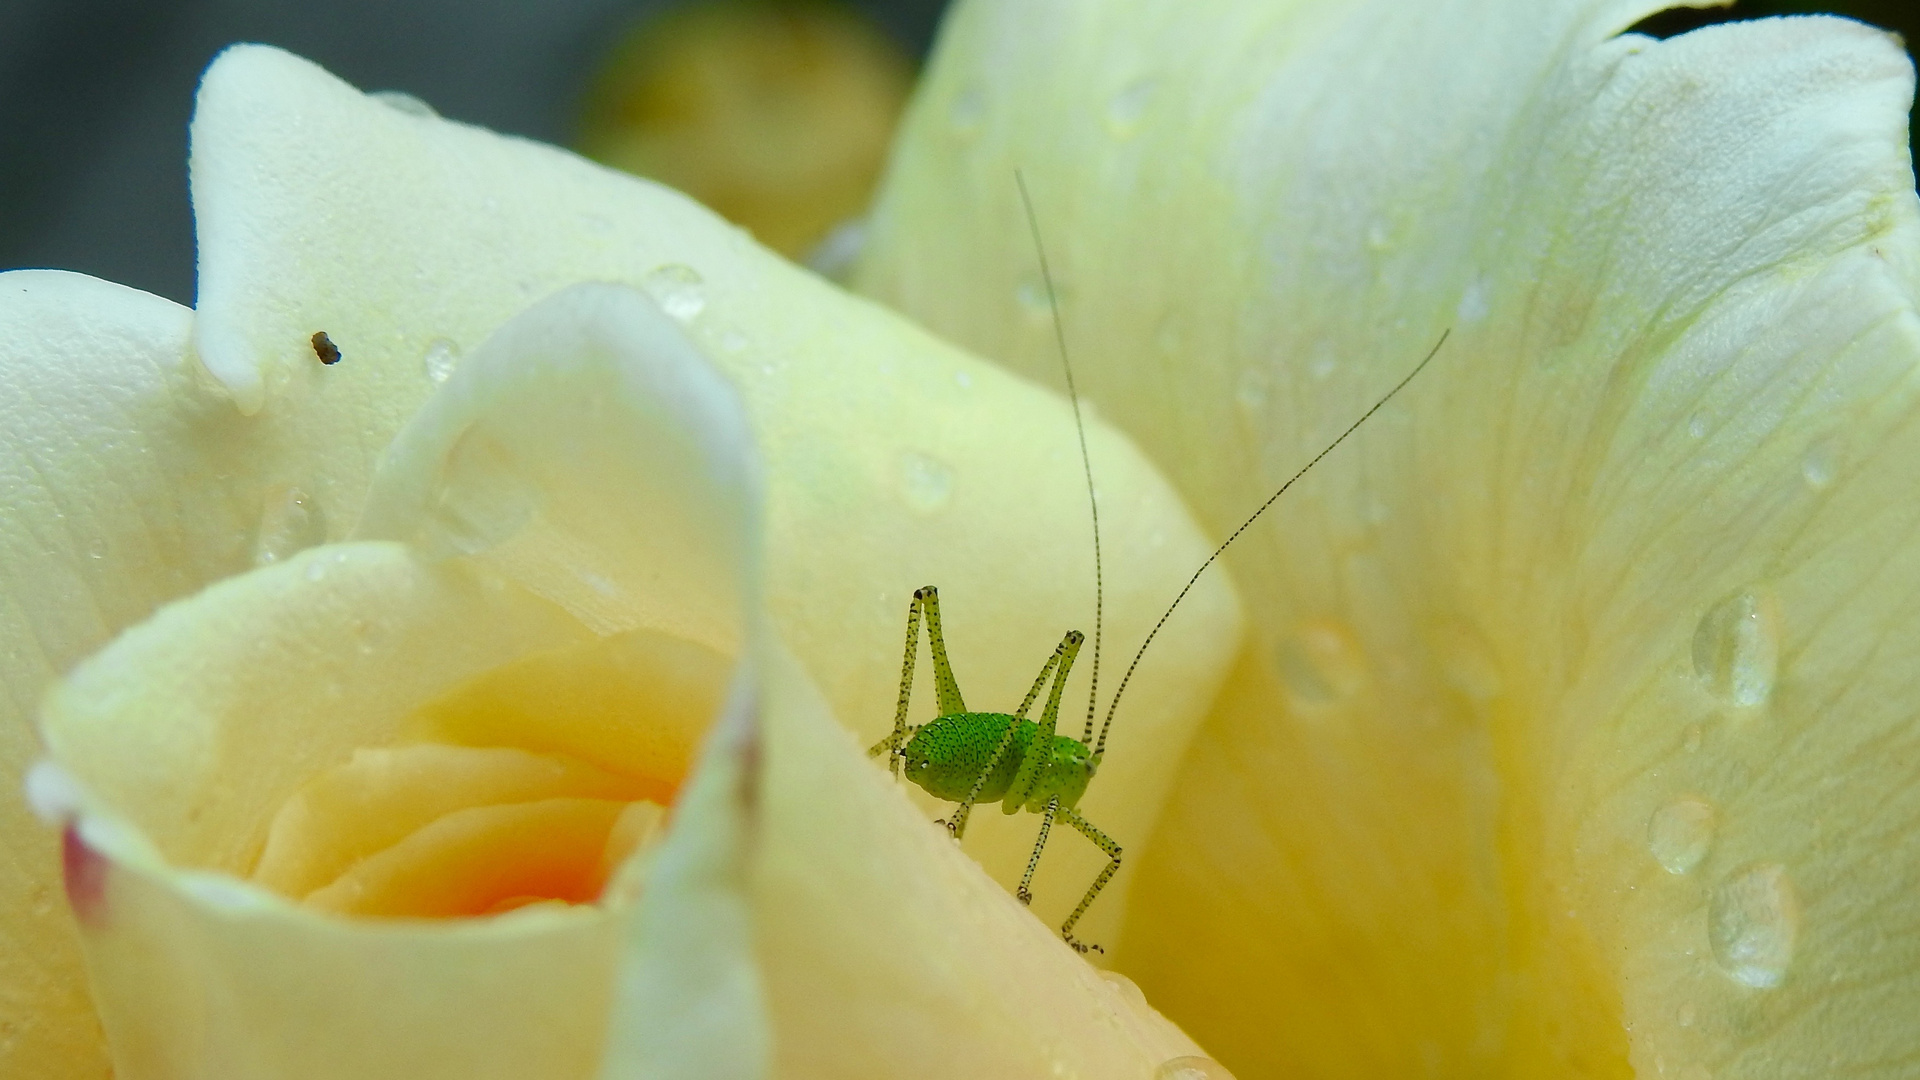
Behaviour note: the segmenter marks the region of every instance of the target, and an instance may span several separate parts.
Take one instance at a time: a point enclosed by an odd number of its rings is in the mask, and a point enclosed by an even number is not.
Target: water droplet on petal
[[[1473,700],[1488,701],[1500,695],[1504,682],[1502,671],[1484,637],[1471,626],[1463,623],[1453,623],[1442,628],[1438,649],[1444,674],[1449,684]]]
[[[1136,132],[1155,95],[1160,81],[1156,78],[1144,78],[1135,81],[1121,90],[1109,101],[1105,114],[1105,125],[1110,134],[1117,138],[1127,138]]]
[[[259,566],[281,561],[301,551],[324,542],[326,538],[325,520],[319,504],[302,489],[289,485],[278,485],[266,491],[262,515],[254,540],[253,563]]]
[[[1256,364],[1243,368],[1236,382],[1235,399],[1246,421],[1256,423],[1265,419],[1269,395],[1269,376],[1266,367]]]
[[[1171,1059],[1161,1064],[1153,1075],[1153,1080],[1233,1080],[1232,1074],[1216,1061],[1202,1056],[1190,1055]]]
[[[1490,313],[1490,303],[1487,283],[1482,279],[1475,278],[1465,289],[1456,307],[1456,319],[1462,325],[1471,325],[1484,319]]]
[[[958,135],[969,136],[978,131],[985,114],[985,94],[978,86],[970,86],[961,90],[955,97],[949,107],[948,118],[951,129]]]
[[[1716,815],[1712,804],[1698,798],[1684,797],[1668,802],[1653,813],[1647,827],[1647,842],[1650,853],[1668,873],[1677,875],[1687,873],[1700,863],[1712,844]]]
[[[923,514],[931,514],[942,508],[950,498],[952,485],[952,474],[946,465],[922,453],[910,452],[902,458],[902,490],[905,501],[914,510]]]
[[[1051,317],[1051,308],[1044,280],[1037,276],[1023,280],[1017,284],[1015,291],[1015,301],[1030,318],[1045,319]]]
[[[1144,1011],[1148,1006],[1144,993],[1140,989],[1130,978],[1118,972],[1104,970],[1099,973],[1101,978],[1114,988],[1118,996],[1134,1009]]]
[[[1692,656],[1696,672],[1710,693],[1737,707],[1754,707],[1765,703],[1771,694],[1777,677],[1779,657],[1779,619],[1777,603],[1769,590],[1758,587],[1742,590],[1714,605],[1701,619],[1693,639]]]
[[[703,278],[692,268],[682,264],[668,264],[652,270],[641,280],[642,289],[671,317],[683,323],[691,321],[703,310],[706,302]]]
[[[1834,479],[1838,452],[1833,439],[1822,439],[1810,447],[1801,463],[1801,472],[1803,480],[1809,488],[1817,491],[1828,487]]]
[[[521,530],[538,510],[538,493],[520,477],[512,451],[484,432],[469,431],[453,444],[442,467],[437,492],[432,501],[429,520],[421,539],[427,551],[440,556],[451,554],[471,555],[492,548]]]
[[[447,338],[435,338],[427,344],[422,357],[423,369],[428,379],[436,385],[445,383],[452,376],[462,358],[458,344]]]
[[[96,538],[88,543],[87,548],[88,558],[96,560],[103,560],[110,551],[108,543],[104,538]]]
[[[1297,706],[1307,707],[1326,706],[1351,698],[1363,688],[1367,679],[1366,662],[1359,647],[1345,629],[1330,622],[1313,622],[1305,625],[1281,643],[1275,652],[1279,672]]]
[[[1776,862],[1751,866],[1732,873],[1711,891],[1708,903],[1708,939],[1715,960],[1729,977],[1747,987],[1768,988],[1781,984],[1792,958],[1800,922],[1799,899],[1785,868]]]
[[[416,117],[431,118],[439,117],[437,111],[429,103],[414,95],[400,90],[385,89],[368,92],[369,97],[399,112]]]

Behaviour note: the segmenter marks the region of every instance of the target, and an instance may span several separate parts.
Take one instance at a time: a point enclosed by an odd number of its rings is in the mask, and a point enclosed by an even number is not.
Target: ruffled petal
[[[191,312],[170,301],[77,274],[17,270],[0,276],[0,473],[0,653],[5,659],[4,693],[0,695],[0,788],[18,793],[26,767],[42,753],[29,718],[50,681],[160,604],[252,564],[262,538],[275,542],[263,519],[278,521],[283,544],[307,535],[285,513],[289,492],[264,492],[255,484],[244,449],[251,437],[190,358]],[[0,1074],[55,1078],[97,1075],[106,1064],[68,914],[60,902],[58,838],[37,824],[19,797],[0,798],[0,1007],[8,1029],[0,1044]]]
[[[1171,1014],[1242,1072],[1900,1075],[1920,1049],[1920,910],[1912,902],[1919,692],[1901,658],[1920,646],[1912,500],[1920,287],[1920,219],[1905,138],[1913,69],[1890,36],[1834,18],[1727,24],[1662,42],[1620,33],[1653,4],[1147,4],[1126,9],[979,2],[959,9],[921,93],[877,213],[863,287],[956,339],[1032,372],[1051,364],[1045,321],[1028,315],[1032,258],[1008,172],[1020,166],[1033,189],[1089,392],[1161,459],[1221,535],[1453,330],[1435,365],[1242,540],[1230,558],[1258,625],[1157,834],[1120,961]]]

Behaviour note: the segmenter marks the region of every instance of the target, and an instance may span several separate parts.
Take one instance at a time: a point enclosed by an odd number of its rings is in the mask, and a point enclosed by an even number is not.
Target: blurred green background
[[[565,145],[686,189],[790,255],[816,251],[834,223],[858,211],[882,162],[888,133],[946,0],[166,0],[3,0],[0,4],[0,268],[47,266],[82,271],[191,303],[194,250],[185,172],[185,133],[197,76],[220,47],[235,41],[263,41],[305,55],[361,87],[406,90],[452,118]],[[1827,4],[1758,0],[1729,9],[1679,10],[1658,15],[1635,28],[1662,38],[1725,19],[1833,10],[1913,36],[1920,33],[1920,1],[1858,0]]]

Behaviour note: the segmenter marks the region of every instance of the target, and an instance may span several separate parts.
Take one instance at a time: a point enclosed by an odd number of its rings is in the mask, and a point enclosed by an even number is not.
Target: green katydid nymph
[[[1016,172],[1016,181],[1040,266],[1077,433],[1092,522],[1095,579],[1094,644],[1086,724],[1080,739],[1055,734],[1065,683],[1085,638],[1079,630],[1066,633],[1013,714],[969,711],[955,679],[942,634],[938,593],[931,584],[915,591],[908,613],[903,664],[893,730],[868,750],[870,756],[888,755],[891,773],[901,774],[936,798],[959,805],[942,823],[958,841],[975,803],[999,801],[1007,815],[1026,810],[1042,816],[1038,835],[1016,895],[1023,903],[1031,903],[1031,884],[1055,820],[1073,827],[1107,855],[1109,860],[1059,930],[1064,940],[1080,953],[1105,950],[1074,938],[1073,929],[1122,865],[1122,847],[1075,809],[1098,771],[1119,702],[1148,647],[1196,582],[1221,554],[1295,483],[1412,381],[1437,354],[1447,338],[1445,331],[1418,365],[1269,496],[1194,572],[1140,644],[1109,704],[1095,738],[1103,598],[1099,517],[1084,426],[1053,281],[1025,180]],[[924,725],[909,726],[907,717],[923,619],[933,664],[937,717]],[[1026,718],[1043,689],[1049,691],[1038,722]]]

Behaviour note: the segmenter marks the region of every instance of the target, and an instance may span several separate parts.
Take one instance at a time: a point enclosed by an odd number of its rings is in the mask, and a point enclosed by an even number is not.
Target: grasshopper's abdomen
[[[1031,752],[1040,725],[999,713],[958,713],[938,718],[919,729],[904,749],[906,777],[939,799],[956,803],[966,799],[1011,725],[1015,725],[1012,742],[974,797],[979,804],[1005,800]],[[1042,751],[1045,756],[1032,768],[1016,802],[1006,807],[1008,814],[1022,808],[1040,811],[1051,797],[1059,797],[1061,807],[1072,808],[1084,792],[1094,770],[1085,745],[1073,739],[1056,735]]]
[[[978,802],[992,802],[1004,798],[1039,727],[1034,721],[1017,720],[1008,714],[984,713],[958,713],[937,718],[919,729],[904,747],[905,776],[937,798],[955,803],[965,799],[1012,723],[1017,725],[1012,743],[977,795]]]

